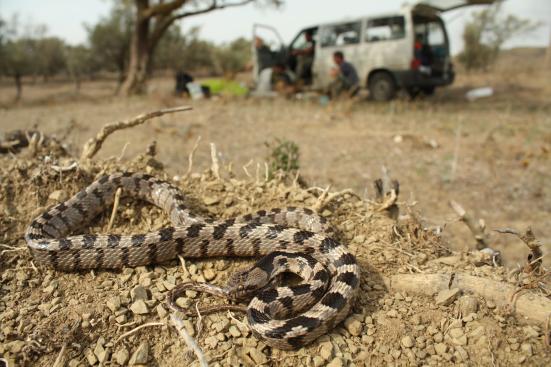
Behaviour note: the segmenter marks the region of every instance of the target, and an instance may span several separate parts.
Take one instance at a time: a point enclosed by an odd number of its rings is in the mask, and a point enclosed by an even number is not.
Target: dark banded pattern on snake
[[[220,256],[235,257],[262,257],[279,252],[265,261],[260,260],[252,267],[253,271],[243,272],[250,276],[263,272],[269,277],[268,268],[276,267],[284,259],[306,262],[314,270],[303,283],[294,287],[277,287],[267,295],[261,291],[248,305],[248,320],[253,333],[275,348],[294,349],[307,344],[327,332],[346,317],[359,287],[360,271],[355,259],[346,247],[327,235],[328,225],[325,220],[308,209],[293,208],[261,210],[256,213],[222,221],[211,221],[192,215],[185,206],[183,193],[176,187],[146,174],[124,172],[102,177],[68,200],[53,207],[33,220],[26,231],[25,238],[36,263],[67,271],[95,268],[112,268],[132,267],[167,261],[179,255],[190,258],[199,258]],[[173,225],[149,233],[129,235],[70,235],[112,205],[115,192],[121,186],[123,195],[145,200],[159,207],[168,214]],[[289,312],[280,310],[288,308]]]

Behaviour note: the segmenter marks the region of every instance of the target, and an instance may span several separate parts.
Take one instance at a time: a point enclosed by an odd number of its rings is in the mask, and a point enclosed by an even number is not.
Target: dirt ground
[[[79,156],[83,144],[105,123],[125,119],[151,110],[185,104],[193,105],[193,111],[165,116],[109,137],[97,157],[98,164],[86,171],[58,174],[49,169],[60,153],[44,151],[28,160],[24,154],[5,155],[0,159],[3,210],[1,214],[2,243],[17,250],[2,253],[0,319],[0,353],[24,365],[52,365],[64,344],[67,366],[133,363],[164,366],[195,361],[169,323],[163,301],[166,291],[182,280],[208,280],[220,284],[245,261],[209,260],[188,262],[185,270],[175,261],[157,266],[111,272],[67,274],[46,269],[33,270],[22,236],[26,225],[42,208],[85,187],[99,173],[125,169],[148,169],[168,178],[186,173],[189,155],[198,137],[202,138],[194,160],[194,176],[177,183],[200,203],[207,199],[206,210],[215,216],[229,217],[265,207],[312,206],[317,200],[313,193],[279,181],[264,182],[264,164],[270,152],[266,145],[278,138],[295,141],[300,148],[300,172],[310,188],[353,189],[364,201],[349,195],[328,208],[326,214],[356,254],[364,271],[361,294],[352,314],[342,326],[310,346],[289,353],[271,349],[250,335],[242,316],[217,315],[205,317],[203,331],[199,337],[193,329],[195,320],[186,321],[213,365],[325,365],[338,366],[381,365],[507,365],[511,364],[544,365],[550,363],[549,347],[544,346],[544,325],[524,325],[507,310],[484,298],[465,294],[447,304],[437,304],[434,298],[388,289],[384,278],[397,273],[460,272],[517,284],[508,272],[525,263],[529,250],[514,236],[490,232],[492,247],[501,251],[506,268],[475,265],[466,258],[450,265],[435,260],[449,254],[447,248],[464,253],[474,249],[474,238],[449,207],[448,200],[455,199],[478,218],[483,218],[489,230],[507,227],[523,230],[529,225],[544,244],[544,265],[549,266],[551,203],[551,108],[549,74],[536,68],[511,69],[503,66],[498,72],[459,76],[456,84],[425,100],[409,101],[405,97],[384,105],[365,101],[321,106],[316,99],[288,100],[266,100],[223,98],[193,102],[171,96],[172,80],[163,78],[152,81],[149,96],[124,99],[113,97],[114,84],[107,81],[86,82],[77,96],[69,83],[26,85],[23,102],[11,104],[14,92],[6,79],[0,83],[0,131],[35,128],[62,141],[68,153],[60,162]],[[409,207],[416,212],[396,224],[373,210],[370,200],[374,197],[373,180],[380,177],[383,164],[400,183],[400,206],[404,215]],[[157,209],[126,201],[114,228],[120,233],[159,227],[169,222]],[[215,142],[222,165],[231,167],[234,179],[226,171],[221,182],[201,173],[211,166],[209,142]],[[467,103],[463,95],[471,88],[490,85],[495,89],[494,97]],[[166,167],[148,166],[142,154],[153,140],[157,142],[157,158]],[[162,321],[167,326],[151,326],[119,341],[123,333],[145,322]],[[109,214],[105,215],[88,231],[105,232]],[[136,312],[137,294],[144,296],[146,313]],[[195,303],[197,295],[187,295],[184,302]],[[443,228],[442,237],[433,234]]]

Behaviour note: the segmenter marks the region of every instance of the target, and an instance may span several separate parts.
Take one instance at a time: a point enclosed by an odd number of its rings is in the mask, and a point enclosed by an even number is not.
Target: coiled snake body
[[[162,262],[179,256],[198,258],[221,256],[232,257],[263,257],[253,267],[231,277],[225,295],[237,299],[244,295],[252,299],[247,308],[248,321],[253,333],[274,347],[282,349],[296,349],[312,341],[332,328],[346,317],[359,287],[360,271],[355,259],[345,246],[325,234],[329,226],[325,220],[308,209],[293,208],[264,210],[237,218],[220,221],[213,221],[194,216],[184,205],[183,194],[178,188],[145,174],[123,172],[102,177],[67,201],[56,205],[33,220],[26,231],[25,238],[36,263],[67,271],[91,268],[113,268],[132,267]],[[163,209],[169,216],[173,225],[144,234],[126,235],[68,235],[89,222],[113,203],[115,191],[120,187],[124,195],[146,200]],[[302,283],[295,285],[272,285],[276,276],[285,271],[295,271],[302,279]]]

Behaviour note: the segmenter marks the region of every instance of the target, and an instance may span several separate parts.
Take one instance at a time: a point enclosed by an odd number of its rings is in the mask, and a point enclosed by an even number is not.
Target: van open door
[[[429,9],[434,11],[443,12],[449,11],[463,7],[475,5],[489,5],[493,4],[497,0],[421,0],[414,3],[414,9],[421,10],[422,8]]]
[[[272,26],[261,24],[253,24],[252,56],[253,66],[253,80],[256,84],[258,81],[258,77],[263,69],[270,68],[277,63],[282,62],[286,59],[286,47],[282,38],[278,31]]]

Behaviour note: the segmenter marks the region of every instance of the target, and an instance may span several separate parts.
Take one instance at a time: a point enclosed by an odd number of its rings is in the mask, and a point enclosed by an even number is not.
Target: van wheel
[[[383,72],[378,72],[372,76],[369,82],[369,89],[371,98],[376,101],[388,101],[394,98],[396,91],[396,86],[394,81],[392,77],[389,73]]]

